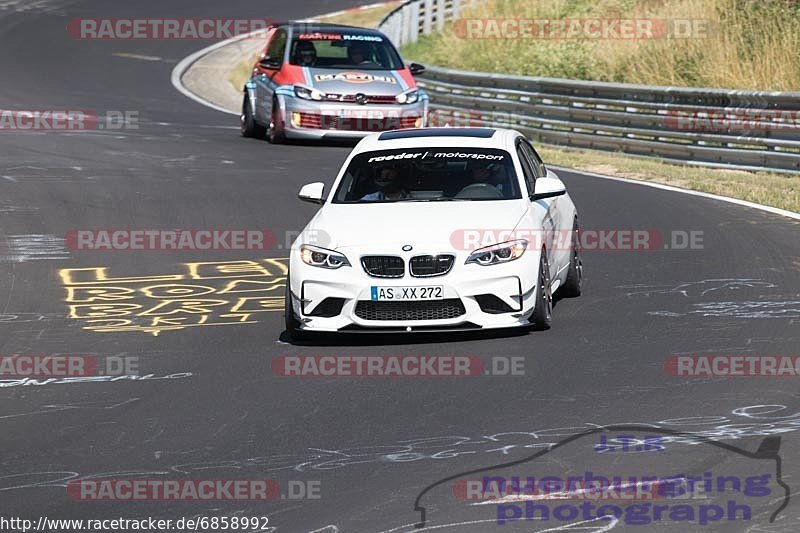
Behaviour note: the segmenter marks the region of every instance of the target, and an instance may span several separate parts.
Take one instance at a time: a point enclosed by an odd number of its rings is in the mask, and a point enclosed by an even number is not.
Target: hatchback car
[[[286,139],[360,138],[372,132],[404,128],[419,128],[425,125],[428,107],[428,96],[415,85],[414,76],[424,72],[424,67],[413,63],[407,67],[388,38],[377,30],[326,24],[289,23],[272,26],[267,33],[267,42],[263,52],[254,66],[251,78],[245,84],[241,115],[242,136],[264,138],[275,144]]]

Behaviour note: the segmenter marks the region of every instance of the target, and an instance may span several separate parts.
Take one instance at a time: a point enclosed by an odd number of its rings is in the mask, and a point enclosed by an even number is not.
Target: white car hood
[[[529,208],[529,201],[504,200],[500,201],[407,202],[366,204],[326,204],[311,221],[306,229],[319,237],[317,244],[332,249],[338,249],[369,246],[422,245],[436,246],[441,249],[449,249],[455,233],[464,230],[514,230]]]

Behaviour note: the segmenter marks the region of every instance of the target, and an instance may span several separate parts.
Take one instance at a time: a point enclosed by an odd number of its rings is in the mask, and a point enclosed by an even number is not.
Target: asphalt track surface
[[[63,252],[59,239],[75,228],[266,228],[278,234],[303,228],[315,207],[295,201],[299,185],[320,179],[330,183],[348,148],[298,145],[279,147],[239,137],[234,118],[187,100],[168,81],[175,62],[208,43],[201,41],[78,41],[65,34],[66,21],[79,17],[305,17],[355,4],[336,1],[273,2],[211,1],[63,2],[10,3],[0,13],[0,109],[138,110],[138,130],[0,134],[0,352],[139,357],[139,373],[151,379],[75,383],[3,381],[0,393],[0,515],[30,518],[268,516],[274,532],[356,532],[411,531],[420,518],[414,500],[429,485],[477,468],[499,476],[580,475],[586,471],[637,475],[710,472],[717,476],[775,472],[775,464],[704,443],[670,444],[660,453],[595,453],[598,435],[587,435],[534,460],[503,470],[495,465],[523,459],[568,436],[606,424],[650,424],[658,430],[690,431],[753,452],[767,434],[780,435],[783,482],[799,488],[800,400],[796,378],[688,379],[667,376],[662,365],[670,354],[798,354],[800,336],[800,225],[791,220],[722,202],[564,172],[562,176],[580,210],[583,228],[703,232],[703,249],[585,252],[585,295],[558,302],[551,331],[501,335],[327,339],[311,345],[286,344],[281,309],[253,313],[248,323],[160,331],[91,331],[86,318],[70,318],[65,281],[91,280],[97,266],[114,279],[186,274],[189,264],[250,260],[267,264],[276,286],[268,295],[281,301],[280,263],[261,260],[284,257],[286,252]],[[771,496],[756,498],[749,522],[657,522],[642,527],[613,521],[525,521],[498,527],[494,505],[472,507],[453,497],[450,480],[421,496],[429,526],[448,531],[628,530],[633,531],[800,531],[798,502],[792,501],[769,523],[785,496],[774,482]],[[69,499],[65,481],[80,479],[266,479],[319,482],[320,499],[260,502],[94,502]],[[427,378],[283,378],[274,375],[269,364],[278,355],[458,355],[523,357],[525,375]],[[127,280],[114,284],[132,288],[159,282]]]

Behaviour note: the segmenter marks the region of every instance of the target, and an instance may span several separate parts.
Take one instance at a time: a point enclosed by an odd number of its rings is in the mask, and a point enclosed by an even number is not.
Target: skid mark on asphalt
[[[206,475],[210,470],[216,473],[230,471],[242,476],[249,470],[260,474],[284,471],[289,472],[327,472],[360,465],[375,464],[401,464],[423,461],[438,462],[486,454],[507,457],[513,453],[529,454],[531,449],[549,447],[566,437],[579,434],[599,425],[592,422],[586,422],[581,426],[533,429],[522,428],[518,430],[470,437],[462,435],[419,437],[380,444],[373,444],[347,448],[303,448],[289,454],[206,460],[208,449],[186,450],[157,450],[155,456],[159,463],[157,470],[145,474],[158,474],[177,473],[189,475]],[[704,443],[706,438],[721,441],[792,433],[800,430],[800,412],[791,412],[786,405],[751,405],[734,409],[727,415],[703,415],[668,419],[650,423],[635,422],[635,424],[688,432],[695,436],[673,436],[664,444],[693,445]],[[81,474],[87,478],[112,477],[110,472]],[[180,456],[182,462],[170,465],[175,456]],[[57,486],[39,484],[16,487]],[[43,475],[47,472],[32,472],[29,476]]]
[[[682,283],[672,287],[666,286],[650,286],[646,285],[628,286],[621,286],[616,288],[630,290],[626,293],[628,297],[637,296],[650,296],[660,294],[678,294],[687,297],[701,297],[713,292],[722,291],[734,291],[749,288],[776,288],[777,285],[763,280],[753,279],[724,278]]]
[[[0,313],[0,325],[7,322],[22,323],[31,323],[49,321],[58,321],[64,318],[64,314],[54,313],[31,313],[19,312],[21,313],[10,312],[6,309],[3,313]]]
[[[57,404],[44,405],[41,409],[19,413],[5,414],[0,414],[0,420],[45,414],[50,414],[55,412],[84,409],[89,410],[111,410],[139,401],[141,398],[131,398],[120,402],[116,402],[104,405],[99,403],[89,403]],[[3,490],[2,483],[3,477],[0,477],[0,491]]]
[[[800,301],[746,301],[740,302],[730,301],[693,304],[693,309],[683,312],[668,311],[664,310],[647,312],[651,316],[671,317],[694,316],[751,319],[772,318],[800,318]]]
[[[151,56],[143,55],[132,53],[119,52],[117,53],[112,53],[112,56],[114,56],[122,58],[135,59],[139,60],[155,62],[159,61],[163,61],[163,58],[156,56]]]
[[[3,169],[8,173],[1,176],[4,179],[15,183],[40,182],[55,182],[59,184],[72,183],[79,183],[89,180],[96,179],[100,176],[85,175],[86,169],[80,166],[58,167],[54,167],[46,168],[28,165],[23,165]],[[46,135],[51,134],[68,135],[66,132],[62,133],[51,133],[27,131],[19,134],[28,135]]]
[[[0,214],[30,214],[39,212],[39,208],[34,206],[22,206],[11,204],[6,204],[0,203]],[[7,176],[3,176],[4,178]]]
[[[768,295],[770,289],[779,289],[777,284],[760,279],[738,278],[722,278],[690,282],[686,282],[671,286],[667,285],[633,285],[615,287],[626,291],[626,297],[630,298],[635,297],[678,296],[686,298],[699,299],[709,297],[728,297],[729,294],[737,292],[746,293],[750,299],[740,301],[728,300],[694,303],[689,306],[674,310],[664,309],[648,310],[647,315],[672,318],[688,316],[697,316],[715,318],[733,318],[752,319],[775,318],[800,318],[800,295],[777,295],[772,290],[772,295]],[[757,295],[753,300],[753,292],[766,294]]]
[[[64,14],[60,7],[57,3],[50,0],[8,0],[4,1],[0,1],[0,12],[5,11],[21,13],[24,12],[37,12],[55,14]]]
[[[0,380],[0,389],[15,387],[28,387],[33,386],[37,387],[64,384],[93,383],[106,383],[138,381],[157,381],[183,379],[189,378],[194,375],[190,372],[183,372],[173,374],[158,376],[153,374],[141,375],[118,375],[69,377],[59,378],[50,378],[42,379],[32,378],[8,379]]]
[[[65,245],[64,238],[49,234],[32,234],[30,235],[8,235],[0,244],[0,262],[9,262],[18,263],[36,260],[54,260],[69,259],[70,255]]]

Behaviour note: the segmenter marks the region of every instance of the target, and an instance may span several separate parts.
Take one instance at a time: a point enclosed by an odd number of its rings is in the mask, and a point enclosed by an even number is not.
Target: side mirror
[[[281,60],[277,58],[272,58],[268,56],[265,56],[258,61],[258,64],[261,68],[275,70],[279,69],[281,65]]]
[[[535,190],[532,199],[534,201],[561,196],[566,194],[566,188],[563,182],[559,179],[555,177],[539,177],[535,183]]]
[[[414,76],[416,76],[420,75],[424,73],[426,69],[423,65],[416,63],[411,63],[409,66],[410,73]]]
[[[302,201],[318,204],[324,204],[325,201],[324,196],[324,183],[320,182],[314,182],[303,186],[298,193],[298,198]]]

